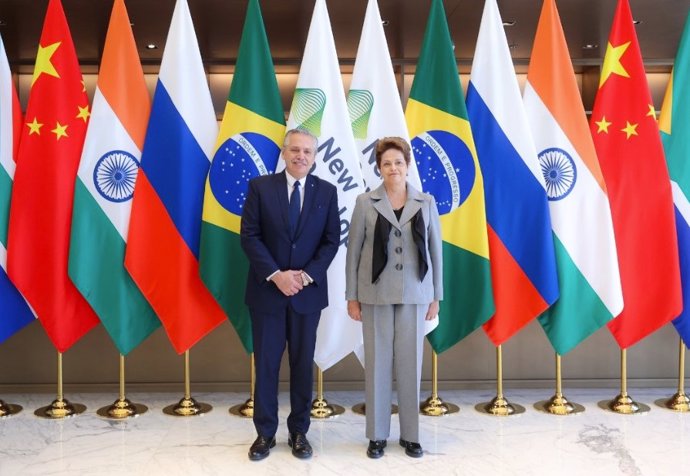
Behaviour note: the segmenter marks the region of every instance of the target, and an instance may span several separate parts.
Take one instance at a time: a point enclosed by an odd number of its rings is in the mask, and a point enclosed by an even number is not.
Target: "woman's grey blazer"
[[[351,220],[346,257],[346,299],[374,305],[395,304],[426,304],[443,299],[442,242],[438,210],[433,196],[419,191],[407,183],[407,199],[400,220],[396,218],[383,184],[374,190],[358,196]],[[375,226],[379,213],[392,224],[388,245],[388,259],[385,267],[376,283],[372,283],[372,266]],[[418,260],[418,251],[412,236],[412,218],[420,209],[426,229],[426,244],[429,268],[422,282],[419,281]]]

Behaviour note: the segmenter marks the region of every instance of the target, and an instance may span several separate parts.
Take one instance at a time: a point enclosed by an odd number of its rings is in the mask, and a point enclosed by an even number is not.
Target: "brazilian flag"
[[[250,0],[244,26],[234,75],[205,189],[200,246],[200,271],[203,281],[224,310],[236,330],[247,353],[253,350],[249,311],[244,303],[244,295],[249,264],[240,246],[240,223],[242,210],[248,189],[248,181],[252,178],[274,172],[285,130],[284,113],[258,0]]]
[[[439,354],[448,349],[486,322],[494,313],[483,183],[465,104],[442,0],[433,0],[421,51],[405,114],[414,155],[424,191],[434,195],[441,218],[443,250],[444,299],[440,307],[439,326],[427,336],[435,352]]]

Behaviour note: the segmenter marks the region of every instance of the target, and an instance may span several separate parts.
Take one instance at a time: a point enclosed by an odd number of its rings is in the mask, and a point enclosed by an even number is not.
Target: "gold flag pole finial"
[[[255,377],[255,368],[254,355],[253,351],[250,355],[250,397],[242,404],[232,406],[229,410],[230,414],[247,418],[253,418],[254,412],[254,399]]]
[[[655,402],[658,406],[678,412],[690,412],[690,399],[686,394],[684,390],[685,368],[685,351],[686,353],[685,345],[681,337],[679,340],[679,367],[678,390],[670,399],[660,399]]]
[[[323,396],[323,373],[321,369],[317,367],[317,397],[312,401],[311,417],[318,419],[329,419],[344,413],[344,408],[338,405],[330,404],[327,401]]]
[[[627,388],[627,349],[621,349],[621,392],[617,397],[609,401],[601,401],[597,404],[600,408],[621,414],[632,415],[645,413],[650,411],[650,407],[644,404],[636,402],[628,395]]]
[[[77,403],[71,403],[64,398],[63,391],[62,353],[58,352],[57,367],[58,372],[57,379],[57,394],[56,398],[50,405],[39,408],[33,413],[38,417],[50,419],[61,419],[71,417],[83,413],[86,409],[85,405]]]
[[[200,403],[195,401],[191,396],[190,374],[189,361],[189,349],[184,354],[184,377],[185,393],[183,398],[176,404],[166,406],[163,410],[164,413],[168,415],[185,417],[202,415],[211,411],[212,410],[212,406],[206,403]]]
[[[432,350],[432,372],[431,379],[432,389],[431,394],[420,406],[420,414],[428,416],[441,416],[459,412],[459,407],[452,403],[445,402],[438,396],[438,370],[437,368],[438,356],[436,352]]]
[[[133,403],[126,398],[125,393],[125,358],[121,353],[119,356],[119,398],[112,405],[99,408],[96,413],[101,417],[119,420],[129,418],[136,417],[147,412],[148,408],[144,404]]]
[[[562,390],[561,356],[556,352],[556,393],[551,399],[538,402],[534,404],[534,408],[540,411],[556,415],[570,415],[580,413],[586,409],[583,406],[573,402],[571,402],[563,395]]]
[[[502,358],[502,345],[497,345],[496,350],[497,380],[497,396],[489,402],[481,403],[476,405],[475,408],[478,412],[498,416],[509,416],[524,413],[526,409],[522,406],[517,404],[512,404],[504,397],[503,392]]]

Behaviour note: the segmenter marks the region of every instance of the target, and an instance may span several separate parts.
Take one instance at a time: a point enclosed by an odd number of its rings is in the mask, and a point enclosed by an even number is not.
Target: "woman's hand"
[[[433,319],[438,315],[439,311],[439,301],[432,301],[429,305],[425,318],[428,321]],[[348,307],[348,312],[349,310],[349,305]]]
[[[349,300],[347,303],[347,311],[350,318],[356,321],[361,321],[361,306],[359,301],[353,300]]]

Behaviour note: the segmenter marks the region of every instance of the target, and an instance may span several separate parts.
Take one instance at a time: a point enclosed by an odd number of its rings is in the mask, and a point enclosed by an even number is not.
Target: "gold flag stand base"
[[[229,413],[236,416],[240,416],[246,418],[253,418],[254,412],[254,402],[253,398],[249,398],[244,404],[240,404],[233,406],[229,409]]]
[[[627,349],[621,349],[621,391],[615,399],[608,401],[602,401],[598,402],[598,406],[602,409],[614,412],[619,414],[630,415],[644,414],[650,411],[650,407],[644,404],[636,402],[627,394]]]
[[[353,413],[360,415],[366,415],[366,404],[364,402],[354,405],[352,408]],[[397,414],[398,412],[398,406],[395,404],[391,404],[391,414]]]
[[[459,412],[460,410],[458,406],[454,404],[445,402],[438,396],[438,356],[436,352],[432,350],[431,384],[432,384],[431,394],[425,401],[420,404],[420,413],[425,416],[434,416],[436,417]]]
[[[35,410],[34,415],[41,418],[52,419],[62,419],[72,417],[81,414],[86,410],[86,406],[78,403],[72,403],[62,398],[60,398],[53,401],[50,406],[45,406]]]
[[[34,411],[34,415],[41,418],[50,419],[62,419],[72,417],[81,414],[86,410],[86,406],[78,403],[71,403],[64,398],[63,389],[63,384],[62,353],[58,351],[57,356],[57,368],[58,372],[57,379],[57,397],[50,405],[42,407]]]
[[[345,409],[341,405],[329,404],[323,397],[319,398],[318,397],[312,401],[311,417],[317,419],[327,419],[335,417],[344,413]]]
[[[0,399],[0,418],[10,417],[22,411],[23,407],[19,405],[6,403]]]
[[[148,407],[144,405],[130,402],[127,398],[116,400],[112,405],[103,407],[97,410],[97,414],[102,417],[112,419],[126,419],[140,416],[148,411]]]
[[[520,414],[525,412],[525,407],[517,404],[512,404],[503,396],[503,382],[502,359],[502,345],[497,345],[496,350],[497,388],[497,395],[490,402],[486,402],[475,405],[475,410],[481,413],[497,416],[508,416]]]
[[[534,408],[543,412],[555,415],[571,415],[581,413],[585,411],[585,409],[582,405],[568,401],[566,397],[562,395],[556,394],[551,399],[538,402],[534,404]]]
[[[253,351],[250,355],[250,397],[242,404],[234,405],[228,410],[231,415],[238,416],[245,418],[253,418],[254,414],[254,400],[255,378],[255,365],[254,354]]]
[[[678,412],[690,412],[690,398],[684,393],[677,393],[669,399],[660,399],[655,401],[656,405],[665,408]]]
[[[525,413],[525,407],[517,404],[511,404],[502,396],[496,396],[491,402],[478,404],[474,407],[478,412],[498,416],[509,416]]]
[[[611,411],[616,413],[628,415],[644,414],[650,411],[650,407],[642,403],[635,402],[628,394],[619,394],[617,397],[609,401],[602,401],[598,402],[598,406],[602,409]]]
[[[119,398],[112,405],[104,407],[98,409],[96,413],[100,416],[105,418],[118,420],[136,417],[147,412],[149,408],[144,405],[133,403],[126,398],[125,393],[125,356],[120,353],[119,360],[119,381],[120,389]]]
[[[556,352],[555,356],[556,372],[556,393],[551,399],[537,402],[533,407],[539,411],[555,415],[563,416],[576,414],[584,412],[585,408],[581,405],[568,401],[562,393],[562,371],[561,366],[562,360],[560,355]]]
[[[167,406],[162,410],[165,415],[186,417],[193,416],[199,416],[208,413],[212,410],[212,406],[205,403],[198,403],[191,397],[184,397],[176,404]]]
[[[329,419],[335,417],[344,413],[345,409],[341,406],[333,404],[329,404],[323,395],[323,373],[321,369],[317,367],[317,397],[312,401],[311,417],[315,419]]]
[[[208,404],[196,402],[191,396],[189,353],[188,349],[184,354],[184,380],[185,390],[184,397],[176,404],[166,406],[163,410],[164,414],[172,416],[183,417],[200,416],[210,412],[212,410],[212,406]]]
[[[660,407],[683,413],[690,412],[690,400],[684,390],[685,356],[685,346],[681,337],[679,344],[679,366],[678,389],[677,393],[673,395],[670,399],[660,399],[655,401],[656,405],[660,406]]]
[[[445,415],[459,412],[459,407],[452,403],[446,403],[437,395],[432,394],[431,396],[427,398],[424,402],[420,404],[420,414],[427,416],[443,416]]]

